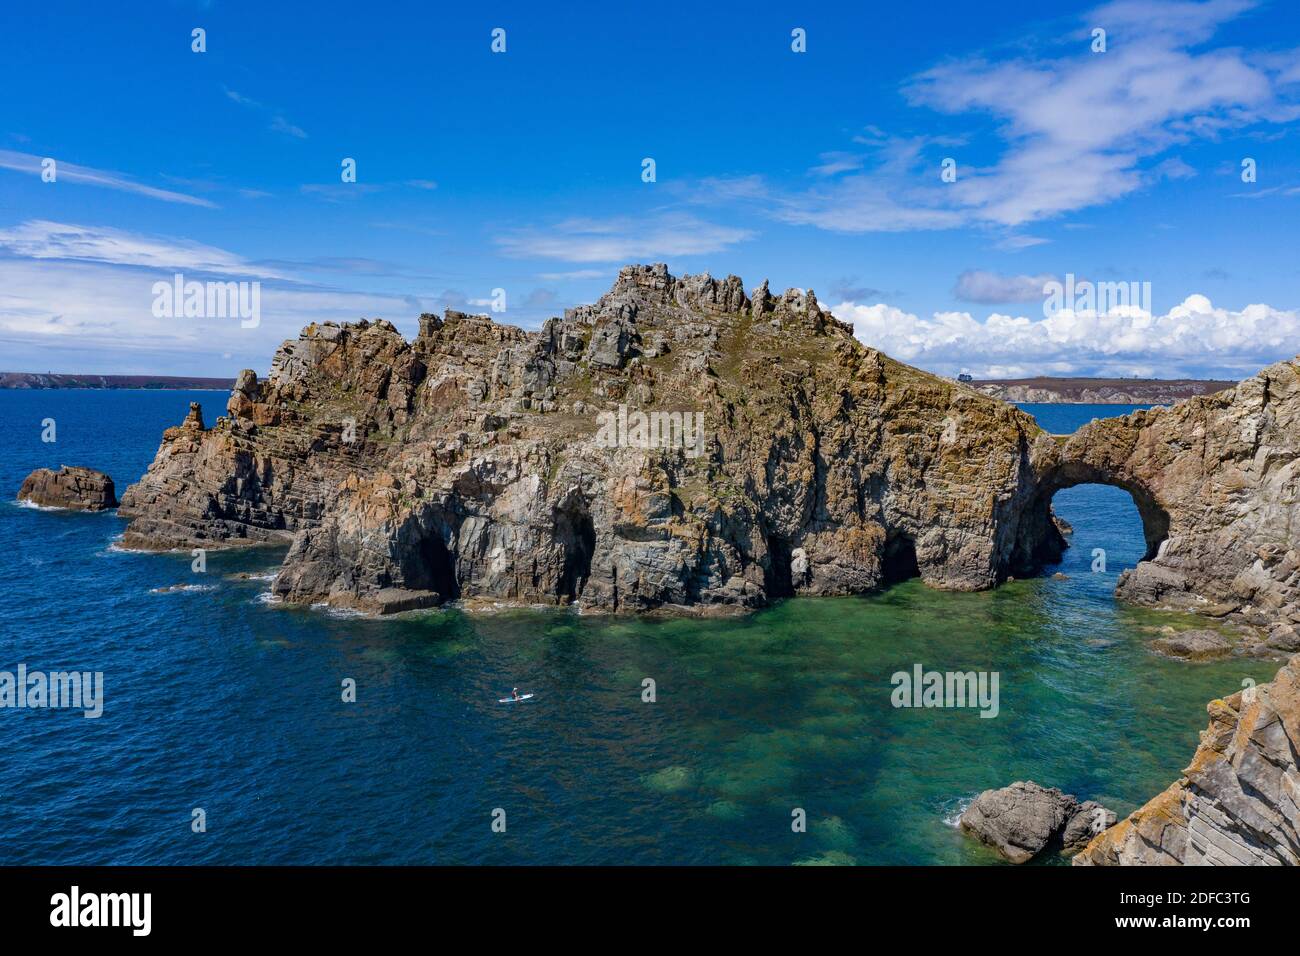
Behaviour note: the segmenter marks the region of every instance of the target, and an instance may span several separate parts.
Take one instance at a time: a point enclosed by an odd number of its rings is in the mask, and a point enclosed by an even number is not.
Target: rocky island
[[[937,588],[979,590],[1039,570],[1067,546],[1050,510],[1054,492],[1085,481],[1119,485],[1135,497],[1145,529],[1147,557],[1119,586],[1125,599],[1250,621],[1288,647],[1300,618],[1300,558],[1286,532],[1296,508],[1298,366],[1283,362],[1224,392],[1085,426],[1072,436],[1049,435],[1028,414],[967,386],[905,365],[854,339],[851,327],[821,308],[813,291],[746,289],[738,277],[676,276],[656,265],[624,267],[609,293],[530,332],[459,312],[424,316],[411,343],[386,321],[311,325],[277,352],[266,380],[241,372],[223,415],[209,428],[196,404],[182,424],[167,430],[154,462],[122,500],[127,547],[156,549],[292,543],[273,590],[288,602],[322,602],[384,613],[460,599],[568,603],[609,612],[738,610],[790,596],[863,593],[912,575]],[[657,413],[662,426],[604,433],[601,421],[647,419]],[[702,421],[701,446],[687,447],[670,421]]]
[[[88,468],[63,465],[59,470],[41,469],[34,471],[23,481],[17,496],[18,501],[28,501],[36,506],[88,511],[102,511],[116,507],[118,503],[113,480],[106,474]]]

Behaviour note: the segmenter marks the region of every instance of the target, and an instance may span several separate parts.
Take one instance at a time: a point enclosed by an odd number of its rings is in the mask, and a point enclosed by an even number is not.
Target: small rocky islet
[[[95,512],[112,509],[118,506],[114,482],[107,474],[84,467],[63,465],[57,470],[39,468],[27,476],[19,490],[16,500],[42,507]]]
[[[1300,362],[1283,361],[1224,391],[1085,425],[1072,435],[1049,435],[1026,413],[961,383],[914,369],[862,343],[807,290],[745,290],[739,277],[673,276],[661,265],[622,268],[610,293],[530,332],[457,311],[422,316],[413,342],[385,320],[314,324],[277,350],[268,378],[240,372],[223,415],[209,428],[197,403],[180,425],[168,429],[146,474],[122,495],[123,547],[146,550],[290,543],[272,589],[284,601],[389,613],[463,600],[566,604],[609,613],[734,613],[787,597],[865,593],[910,576],[936,588],[975,591],[1042,570],[1068,546],[1050,505],[1055,492],[1082,482],[1116,485],[1133,495],[1147,540],[1144,560],[1121,576],[1116,595],[1130,603],[1195,612],[1259,635],[1249,646],[1271,656],[1300,647],[1300,556],[1287,533],[1300,508],[1295,490],[1300,461]],[[1116,863],[1240,859],[1296,862],[1297,727],[1294,661],[1270,684],[1210,705],[1214,721],[1185,777],[1137,813],[1090,839],[1075,862]],[[962,823],[1014,859],[1082,842],[1081,813],[1105,810],[1028,783],[980,795]],[[47,487],[79,501],[111,500],[82,483],[37,477],[27,497],[39,505]],[[1221,642],[1205,634],[1166,641],[1165,653],[1218,656]],[[626,424],[658,412],[659,434]]]

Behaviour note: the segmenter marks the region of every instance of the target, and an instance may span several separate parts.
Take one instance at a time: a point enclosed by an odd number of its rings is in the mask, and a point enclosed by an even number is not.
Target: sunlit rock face
[[[1283,385],[1253,386],[1086,428],[1068,439],[1047,435],[1027,414],[961,384],[904,365],[861,343],[807,291],[746,290],[739,277],[673,276],[657,265],[624,267],[608,294],[530,332],[460,312],[423,316],[413,343],[386,321],[313,325],[278,350],[266,380],[242,372],[221,418],[207,428],[198,409],[166,434],[150,471],[123,495],[127,547],[163,548],[293,542],[273,589],[285,599],[389,611],[472,598],[529,603],[569,603],[610,611],[744,609],[787,596],[861,593],[912,575],[937,588],[974,590],[992,587],[1009,574],[1033,573],[1066,546],[1049,509],[1053,492],[1080,481],[1104,481],[1130,489],[1143,516],[1151,558],[1122,587],[1134,599],[1219,608],[1229,590],[1244,613],[1237,576],[1286,605],[1288,552],[1253,553],[1277,535],[1244,507],[1253,494],[1270,495],[1272,520],[1290,514],[1279,471],[1287,447],[1275,408]],[[1207,516],[1193,483],[1210,483],[1239,525]],[[1223,547],[1204,593],[1199,575],[1211,538]],[[1230,421],[1243,435],[1248,417],[1265,439],[1229,445]],[[1176,585],[1155,588],[1149,575],[1179,575]],[[1261,374],[1291,374],[1289,364]]]
[[[1230,389],[1175,404],[1091,423],[1059,443],[1051,455],[1035,456],[1034,468],[1043,492],[1082,481],[1100,481],[1128,488],[1139,508],[1147,540],[1147,559],[1121,577],[1117,594],[1130,602],[1192,610],[1211,616],[1240,618],[1267,631],[1269,648],[1283,653],[1300,650],[1295,624],[1300,623],[1300,560],[1296,530],[1300,521],[1300,362],[1276,363]]]
[[[1272,681],[1209,703],[1210,724],[1201,735],[1201,743],[1181,778],[1129,817],[1099,834],[1072,861],[1077,865],[1298,865],[1300,856],[1300,656],[1294,656]]]

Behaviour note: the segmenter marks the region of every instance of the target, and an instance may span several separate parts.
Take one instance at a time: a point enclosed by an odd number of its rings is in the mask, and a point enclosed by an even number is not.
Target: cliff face
[[[1123,821],[1097,835],[1073,860],[1074,865],[1167,865],[1190,864],[1245,865],[1295,865],[1300,863],[1300,669],[1299,655],[1280,670],[1273,681],[1209,703],[1210,723],[1184,776]]]
[[[423,316],[419,337],[407,344],[388,322],[311,326],[278,351],[266,382],[241,373],[224,418],[204,429],[199,411],[167,433],[149,473],[124,495],[120,513],[133,518],[124,542],[131,547],[181,547],[293,539],[274,590],[286,599],[395,611],[457,597],[567,603],[612,610],[749,608],[789,594],[854,594],[915,573],[937,588],[978,589],[995,585],[1019,549],[1058,554],[1062,539],[1050,520],[1021,520],[1038,489],[1031,458],[1054,447],[1029,416],[963,386],[905,366],[857,342],[808,292],[745,291],[739,278],[672,277],[662,265],[624,268],[610,293],[530,334],[477,315]],[[681,413],[663,448],[638,429],[639,413]]]
[[[1130,490],[1142,515],[1148,558],[1121,579],[1121,597],[1269,626],[1269,652],[1300,649],[1300,552],[1290,547],[1300,479],[1300,365],[1282,362],[1224,392],[1085,426],[1072,436],[1047,436],[1027,414],[960,384],[907,367],[862,344],[808,292],[745,291],[739,278],[674,277],[661,265],[624,267],[610,293],[531,332],[456,312],[424,317],[411,344],[387,321],[313,325],[277,352],[267,381],[241,372],[223,416],[207,429],[196,405],[182,425],[168,430],[149,472],[122,496],[129,548],[167,548],[293,541],[274,590],[287,600],[395,610],[475,597],[535,603],[576,601],[607,610],[750,608],[783,596],[860,593],[911,574],[940,589],[988,589],[1008,574],[1033,574],[1066,546],[1049,507],[1056,490],[1083,482],[1109,483]]]

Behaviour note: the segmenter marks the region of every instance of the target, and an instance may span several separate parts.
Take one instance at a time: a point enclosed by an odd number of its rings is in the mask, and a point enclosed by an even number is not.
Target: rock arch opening
[[[1083,462],[1066,462],[1041,477],[1038,491],[1022,515],[1016,550],[1007,568],[1010,573],[1031,574],[1059,561],[1066,548],[1070,546],[1053,510],[1053,502],[1058,492],[1083,485],[1103,485],[1126,491],[1136,509],[1141,524],[1142,548],[1141,561],[1152,560],[1158,555],[1161,546],[1168,537],[1170,522],[1169,514],[1150,490],[1142,483]],[[1106,547],[1105,542],[1090,543],[1090,547]],[[1074,541],[1075,546],[1081,546],[1083,542]]]

